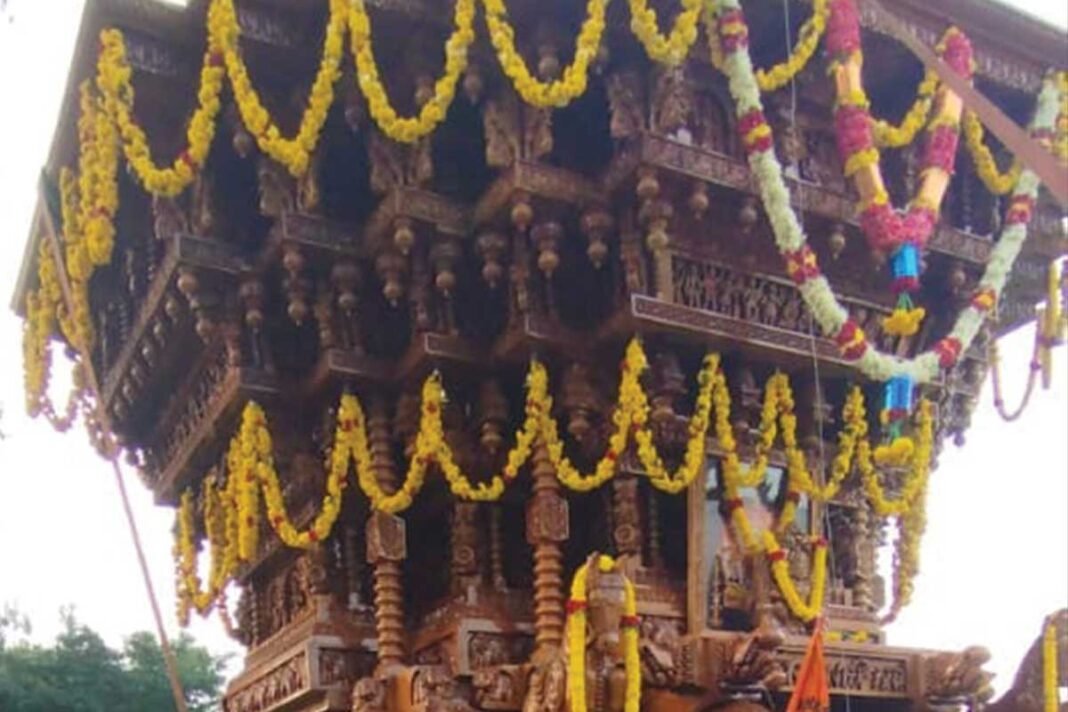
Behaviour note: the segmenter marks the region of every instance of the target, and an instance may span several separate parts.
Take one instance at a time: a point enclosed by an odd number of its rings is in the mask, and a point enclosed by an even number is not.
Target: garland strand
[[[933,445],[933,410],[925,400],[920,405],[915,445],[909,437],[906,464],[910,472],[896,499],[889,499],[879,479],[880,457],[872,455],[863,396],[858,386],[851,390],[843,407],[839,446],[825,484],[817,484],[798,441],[794,397],[787,375],[776,372],[766,383],[759,433],[751,464],[744,472],[732,426],[730,392],[717,355],[707,356],[698,379],[698,395],[682,465],[675,474],[669,473],[648,429],[648,399],[638,380],[648,361],[638,340],[630,342],[623,362],[619,399],[614,415],[616,429],[606,452],[591,474],[580,474],[564,455],[553,417],[546,369],[535,360],[529,374],[524,419],[500,474],[476,485],[464,474],[446,440],[441,414],[446,394],[437,373],[428,378],[423,385],[419,427],[403,484],[390,490],[379,481],[379,462],[368,441],[368,423],[359,400],[352,394],[342,395],[332,448],[327,457],[325,491],[321,505],[308,526],[302,530],[290,519],[273,457],[273,444],[263,408],[249,402],[226,456],[228,477],[225,490],[206,483],[201,493],[213,563],[208,587],[203,590],[197,572],[191,492],[184,493],[176,527],[176,563],[183,616],[191,609],[207,612],[241,561],[251,561],[257,553],[262,498],[270,526],[287,546],[306,549],[328,538],[338,518],[350,467],[355,469],[357,484],[376,510],[397,514],[409,508],[424,484],[428,467],[436,462],[456,498],[485,502],[498,500],[531,456],[533,444],[540,438],[548,445],[561,483],[573,491],[586,492],[612,479],[633,432],[639,457],[653,487],[674,495],[688,488],[705,469],[706,442],[712,426],[721,450],[725,503],[736,536],[748,552],[763,550],[742,504],[740,489],[760,486],[766,476],[770,452],[780,434],[787,465],[787,495],[773,530],[779,535],[792,524],[802,495],[821,502],[833,499],[855,466],[875,511],[885,517],[908,518],[923,502]],[[910,519],[905,533],[913,539],[900,538],[902,561],[908,561],[908,542],[918,538]],[[790,605],[799,619],[809,620],[808,608]],[[784,584],[783,595],[789,602],[798,600]]]
[[[984,141],[984,129],[977,115],[971,110],[964,111],[963,124],[966,144],[976,169],[977,174],[988,190],[996,195],[1004,195],[1010,192],[1018,181],[1023,168],[1018,159],[1014,159],[1008,169],[1002,173],[998,167],[992,151]]]
[[[813,0],[812,14],[800,28],[797,42],[788,58],[783,62],[767,70],[758,70],[756,76],[760,89],[765,92],[776,91],[790,82],[806,67],[815,54],[821,38],[826,30],[829,13],[828,0]]]
[[[786,553],[779,545],[774,534],[768,530],[763,533],[764,544],[773,577],[792,614],[800,620],[807,623],[816,619],[822,611],[825,591],[827,566],[827,541],[821,538],[814,539],[813,569],[808,602],[803,601],[790,574]]]
[[[791,275],[821,329],[835,339],[844,357],[873,380],[886,381],[895,376],[908,377],[913,383],[927,383],[940,378],[943,369],[952,367],[971,343],[1004,286],[1022,246],[1037,196],[1038,180],[1033,172],[1025,170],[1013,193],[1004,228],[969,304],[961,313],[949,334],[927,351],[909,360],[884,353],[870,346],[863,332],[839,302],[819,269],[815,253],[810,248],[799,220],[791,205],[781,166],[772,149],[772,132],[763,115],[760,94],[748,50],[745,21],[737,0],[718,0],[710,20],[709,32],[723,54],[724,66],[749,155],[749,163],[768,214],[777,245]],[[1056,82],[1046,81],[1039,96],[1031,133],[1042,136],[1054,125],[1061,98]]]
[[[287,168],[293,176],[299,177],[305,173],[334,99],[334,86],[341,73],[340,66],[343,55],[343,41],[349,14],[348,0],[330,0],[330,12],[324,35],[321,61],[310,91],[309,98],[296,133],[292,138],[286,138],[263,104],[253,85],[239,46],[240,30],[234,0],[213,0],[218,5],[213,21],[209,26],[209,45],[220,49],[242,122],[252,135],[261,151]]]
[[[594,555],[577,570],[573,578],[567,608],[567,686],[570,712],[586,712],[587,708],[585,662],[587,626],[587,587],[589,567],[594,561],[600,572],[605,574],[618,570],[618,565],[610,556]],[[635,589],[631,581],[619,571],[624,587],[623,615],[620,622],[624,655],[624,667],[626,678],[624,706],[624,712],[639,712],[641,697],[641,665],[639,649],[639,621]]]
[[[445,65],[443,75],[435,82],[433,94],[420,107],[415,117],[400,117],[390,102],[380,76],[373,52],[370,19],[363,0],[353,0],[349,14],[351,50],[356,62],[358,84],[367,101],[370,115],[386,136],[398,142],[411,143],[430,134],[444,119],[455,95],[456,85],[468,62],[468,51],[474,39],[475,0],[457,0],[454,13],[454,29],[445,46]]]
[[[1042,642],[1042,672],[1043,694],[1043,712],[1057,712],[1060,706],[1058,688],[1058,675],[1057,668],[1058,654],[1056,616],[1050,615],[1046,620],[1044,624]]]
[[[219,32],[208,32],[208,45],[201,68],[197,107],[189,121],[186,131],[186,146],[168,167],[159,168],[152,156],[147,134],[133,117],[134,91],[132,84],[132,70],[128,63],[123,35],[118,30],[110,29],[101,32],[101,47],[97,69],[97,84],[103,97],[105,109],[118,128],[126,161],[145,189],[151,194],[166,197],[177,196],[190,185],[205,163],[216,132],[216,120],[221,109],[221,96],[225,74],[222,50],[217,42]],[[208,8],[208,24],[211,28],[220,22],[220,3],[216,0]]]
[[[630,27],[645,49],[649,57],[655,61],[671,66],[679,65],[684,61],[697,38],[699,21],[704,0],[682,0],[683,9],[676,18],[673,27],[666,37],[660,33],[656,11],[649,6],[648,0],[628,0],[631,17]]]
[[[509,22],[504,0],[482,0],[487,29],[503,72],[511,80],[516,91],[529,104],[539,107],[563,107],[585,92],[587,86],[589,67],[596,55],[604,32],[607,0],[588,0],[587,13],[576,41],[573,61],[563,71],[560,79],[547,82],[540,81],[532,73],[515,45],[515,29]]]
[[[873,127],[875,145],[884,148],[900,148],[910,145],[915,139],[922,128],[926,126],[934,104],[934,97],[939,85],[939,78],[935,72],[927,70],[917,90],[917,96],[905,114],[900,124],[896,126],[884,120],[876,120]]]

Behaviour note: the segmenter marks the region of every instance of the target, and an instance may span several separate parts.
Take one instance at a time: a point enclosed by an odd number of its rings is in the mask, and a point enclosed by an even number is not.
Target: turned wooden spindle
[[[613,539],[620,559],[640,563],[642,537],[638,495],[638,480],[632,475],[627,474],[615,477],[612,483],[613,503]]]
[[[560,646],[563,636],[565,618],[562,543],[569,538],[568,502],[561,496],[559,483],[546,446],[540,442],[533,451],[533,492],[527,508],[527,540],[533,547],[535,639],[535,656],[539,658]]]
[[[853,601],[855,606],[867,611],[874,611],[873,583],[876,549],[872,542],[875,535],[871,528],[872,521],[868,507],[867,501],[862,498],[854,511],[853,534],[858,551],[858,556],[855,581],[853,587]]]
[[[490,531],[490,578],[492,586],[499,591],[507,588],[507,582],[504,572],[503,547],[503,536],[502,523],[503,513],[500,505],[496,505],[491,508]]]
[[[367,530],[367,558],[373,569],[373,589],[378,650],[378,667],[381,672],[402,665],[405,653],[402,564],[406,556],[405,523],[401,518],[381,511],[373,511],[368,519]],[[368,421],[368,435],[372,468],[379,486],[387,492],[395,491],[396,477],[391,450],[389,420],[385,402],[380,396],[371,400]]]
[[[478,509],[477,503],[456,499],[453,505],[453,511],[451,531],[450,587],[454,594],[462,594],[477,578],[479,569],[478,552],[478,527],[477,523]]]

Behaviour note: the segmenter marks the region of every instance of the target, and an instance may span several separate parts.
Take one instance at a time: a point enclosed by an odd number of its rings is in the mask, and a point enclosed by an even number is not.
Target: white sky
[[[0,21],[0,173],[0,390],[5,438],[0,444],[0,602],[14,602],[34,619],[36,639],[47,640],[57,631],[59,606],[75,603],[79,617],[115,644],[131,631],[154,628],[111,471],[89,447],[83,432],[56,435],[44,421],[31,421],[24,415],[20,323],[7,309],[31,218],[38,172],[48,150],[83,0],[8,0],[15,22]],[[985,390],[964,450],[948,446],[931,486],[928,528],[914,603],[890,631],[890,643],[949,649],[980,643],[992,649],[1000,689],[1009,683],[1025,650],[1037,634],[1045,614],[1068,603],[1068,421],[1065,349],[1059,350],[1057,379],[1052,392],[1038,393],[1029,411],[1016,424],[1004,425],[992,410],[989,389]],[[157,508],[132,471],[127,479],[159,597],[171,631],[175,632],[171,542],[172,510]],[[1029,327],[1002,344],[1010,399],[1020,391],[1033,333]],[[1008,2],[1065,27],[1066,15],[1062,1],[1013,0]],[[192,633],[216,651],[237,651],[214,621],[193,624]]]

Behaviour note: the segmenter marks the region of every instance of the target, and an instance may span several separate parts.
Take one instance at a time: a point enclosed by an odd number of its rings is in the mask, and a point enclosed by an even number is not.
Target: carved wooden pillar
[[[568,504],[560,492],[560,487],[546,446],[540,442],[533,451],[533,493],[527,508],[526,530],[528,542],[534,547],[534,577],[535,657],[539,659],[560,646],[563,637],[564,621],[563,558],[561,544],[569,538],[569,517]]]
[[[613,499],[613,539],[619,558],[628,564],[640,564],[642,538],[638,494],[638,481],[632,474],[616,476],[612,481]]]
[[[876,548],[873,541],[875,533],[872,529],[872,520],[866,498],[860,497],[854,512],[854,546],[856,546],[858,555],[855,582],[853,588],[853,597],[854,605],[866,611],[874,611],[873,582],[875,567]]]
[[[503,555],[504,548],[502,523],[503,511],[500,505],[495,505],[490,508],[490,582],[495,589],[500,590],[507,588],[507,581],[504,574]]]
[[[476,582],[479,572],[478,553],[478,528],[477,524],[478,508],[477,503],[454,499],[451,533],[450,587],[454,594],[462,594],[471,584]]]
[[[405,650],[404,637],[403,586],[401,564],[406,557],[406,537],[405,522],[400,517],[379,511],[372,511],[367,524],[367,559],[373,567],[373,582],[379,670],[386,671],[402,664]],[[368,420],[369,440],[372,465],[379,486],[389,493],[397,486],[391,450],[389,424],[385,401],[380,395],[372,400]]]

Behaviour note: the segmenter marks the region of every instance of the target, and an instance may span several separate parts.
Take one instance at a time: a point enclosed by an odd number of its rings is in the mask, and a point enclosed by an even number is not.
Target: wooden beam
[[[998,107],[974,88],[969,81],[955,72],[938,57],[933,50],[913,35],[900,19],[885,9],[879,0],[864,0],[867,4],[880,18],[893,36],[901,42],[918,57],[928,70],[935,72],[948,87],[961,98],[966,108],[974,111],[981,121],[1020,161],[1026,168],[1034,172],[1062,207],[1068,207],[1068,173],[1053,155],[1036,142]]]

